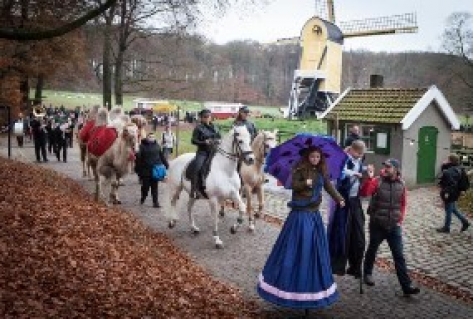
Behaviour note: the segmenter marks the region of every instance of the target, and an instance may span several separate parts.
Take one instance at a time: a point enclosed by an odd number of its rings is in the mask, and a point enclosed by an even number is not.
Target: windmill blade
[[[406,14],[389,16],[359,20],[354,20],[340,23],[339,26],[345,38],[363,36],[404,33],[416,33],[418,29],[416,15],[415,13],[408,13]]]
[[[333,0],[315,0],[315,3],[316,15],[321,18],[325,20],[333,23],[335,22],[334,5]]]
[[[274,41],[274,44],[279,45],[299,45],[300,41],[300,37],[298,36],[299,37],[283,38],[277,39],[275,43]]]

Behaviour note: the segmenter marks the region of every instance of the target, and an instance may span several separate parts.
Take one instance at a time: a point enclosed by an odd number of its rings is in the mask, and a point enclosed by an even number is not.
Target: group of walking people
[[[292,178],[292,199],[288,205],[291,210],[258,279],[257,290],[262,298],[277,305],[307,310],[327,307],[337,301],[339,297],[333,275],[348,275],[360,280],[368,286],[374,286],[376,282],[373,277],[374,265],[379,246],[383,241],[387,242],[393,257],[397,277],[404,296],[420,294],[420,289],[414,285],[408,273],[403,250],[403,233],[402,228],[406,213],[407,199],[407,190],[401,174],[401,165],[398,159],[390,158],[382,163],[383,167],[377,177],[373,165],[364,165],[365,143],[361,140],[358,127],[354,126],[343,145],[348,157],[341,177],[334,185],[329,181],[325,158],[321,148],[311,147],[302,150],[302,160],[294,166]],[[451,154],[442,168],[443,173],[440,182],[440,194],[445,206],[445,225],[436,231],[449,234],[452,214],[458,217],[462,223],[461,232],[467,230],[470,224],[462,213],[458,211],[456,203],[461,193],[459,185],[463,172],[459,165],[459,157]],[[329,221],[326,234],[319,209],[322,201],[322,192],[324,188],[335,203],[329,214]],[[365,231],[365,215],[361,202],[361,197],[370,197],[367,213],[369,217],[369,240],[366,246]]]
[[[24,117],[21,113],[15,124],[14,133],[17,139],[18,147],[23,147],[25,136],[31,136],[34,145],[36,160],[38,162],[48,162],[48,154],[54,154],[59,162],[62,154],[62,161],[67,163],[67,149],[73,147],[73,133],[75,125],[75,121],[71,118],[66,116],[39,114],[32,114],[28,117]]]

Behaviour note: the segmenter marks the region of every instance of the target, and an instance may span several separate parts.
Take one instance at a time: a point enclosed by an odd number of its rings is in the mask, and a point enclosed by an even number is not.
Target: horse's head
[[[252,165],[255,160],[255,156],[251,147],[251,138],[250,134],[245,126],[241,125],[242,126],[234,126],[233,130],[233,146],[239,158],[243,160],[247,165]]]
[[[277,139],[278,129],[273,130],[275,131],[268,131],[262,130],[261,133],[263,136],[263,140],[262,142],[263,154],[265,158],[273,147],[274,148],[277,144]]]

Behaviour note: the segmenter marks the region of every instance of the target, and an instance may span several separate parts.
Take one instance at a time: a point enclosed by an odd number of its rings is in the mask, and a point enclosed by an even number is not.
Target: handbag
[[[165,178],[167,174],[166,167],[162,164],[154,164],[152,168],[152,178],[157,181],[163,181]]]

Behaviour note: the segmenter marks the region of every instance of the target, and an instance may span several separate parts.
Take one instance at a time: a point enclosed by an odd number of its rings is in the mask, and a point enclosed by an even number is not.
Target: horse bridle
[[[240,145],[240,141],[237,140],[237,136],[239,136],[239,132],[234,132],[233,136],[232,149],[233,151],[234,152],[230,153],[224,150],[219,146],[217,147],[217,151],[225,157],[236,161],[240,159],[244,160],[246,156],[252,153],[252,151],[243,151]]]

